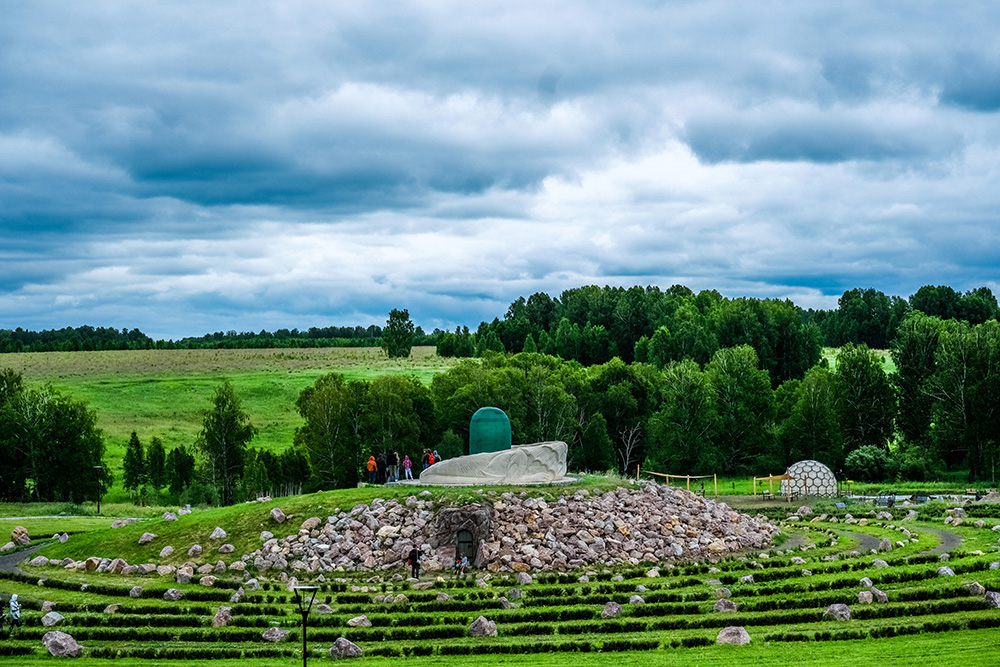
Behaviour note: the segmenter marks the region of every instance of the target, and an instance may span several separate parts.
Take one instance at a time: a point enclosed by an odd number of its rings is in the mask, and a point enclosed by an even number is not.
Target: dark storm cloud
[[[98,3],[7,3],[0,32],[0,326],[129,325],[159,336],[197,335],[206,331],[381,322],[391,307],[404,306],[427,328],[493,319],[517,296],[587,284],[687,283],[733,295],[790,296],[806,305],[832,306],[843,289],[861,284],[907,295],[926,282],[978,287],[996,274],[995,183],[1000,143],[1000,55],[994,34],[1000,11],[993,3],[938,4],[834,2],[768,4],[624,2],[606,6],[564,2],[330,4],[326,2],[144,3],[121,0]]]

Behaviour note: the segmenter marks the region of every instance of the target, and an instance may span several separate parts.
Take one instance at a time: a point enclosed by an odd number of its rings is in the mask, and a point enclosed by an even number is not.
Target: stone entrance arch
[[[467,506],[439,510],[431,546],[435,549],[437,560],[443,564],[453,564],[461,552],[468,555],[470,563],[477,567],[482,567],[485,563],[485,551],[482,546],[488,540],[492,525],[493,507],[483,504],[475,504]],[[461,550],[467,548],[466,553]]]

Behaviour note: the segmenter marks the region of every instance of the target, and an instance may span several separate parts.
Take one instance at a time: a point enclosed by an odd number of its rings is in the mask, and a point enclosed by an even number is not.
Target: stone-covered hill
[[[439,506],[426,490],[403,501],[377,499],[323,519],[315,516],[304,521],[298,531],[278,538],[269,531],[262,533],[263,546],[242,559],[262,573],[273,570],[297,573],[403,567],[409,551],[416,546],[422,553],[422,569],[434,571],[453,565],[460,538],[472,545],[472,561],[492,571],[563,570],[585,565],[651,562],[725,556],[735,551],[769,545],[779,529],[769,521],[740,514],[725,505],[675,487],[647,483],[639,488],[618,488],[606,492],[581,490],[549,502],[526,493],[504,493],[494,500],[461,506]],[[281,535],[280,525],[271,529]],[[283,518],[279,510],[271,515]]]

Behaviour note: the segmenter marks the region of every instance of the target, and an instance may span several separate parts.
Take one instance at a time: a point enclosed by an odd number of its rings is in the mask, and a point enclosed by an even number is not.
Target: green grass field
[[[967,507],[971,517],[959,528],[942,524],[943,504],[923,521],[906,522],[877,520],[871,507],[857,506],[839,510],[839,521],[789,521],[780,544],[769,555],[755,550],[714,563],[662,563],[660,576],[648,576],[649,563],[590,566],[569,574],[537,573],[513,609],[503,609],[498,601],[516,584],[511,573],[497,573],[477,584],[484,571],[461,580],[448,573],[424,575],[431,590],[418,590],[391,576],[401,570],[327,573],[316,600],[332,606],[332,614],[310,616],[310,663],[331,661],[325,651],[336,636],[346,636],[366,650],[362,664],[479,665],[673,665],[715,667],[846,665],[850,667],[958,664],[975,667],[995,664],[1000,610],[987,608],[963,586],[974,579],[990,590],[1000,589],[1000,571],[989,566],[1000,558],[994,517],[981,528],[971,525],[977,513],[989,516],[990,507]],[[39,665],[58,662],[41,654],[40,601],[51,600],[66,619],[59,627],[97,655],[75,661],[85,666],[210,664],[255,667],[301,664],[299,624],[294,598],[274,573],[262,579],[264,587],[234,606],[236,619],[226,628],[212,629],[211,618],[240,581],[236,573],[223,574],[215,588],[175,583],[172,578],[88,574],[56,567],[22,565],[24,576],[0,576],[0,596],[17,592],[24,603],[26,625],[15,638],[0,641],[0,664]],[[189,558],[185,554],[159,559],[161,545],[205,544],[213,527],[224,526],[237,550],[228,560],[259,546],[259,530],[292,535],[307,516],[325,516],[377,498],[405,498],[413,488],[366,487],[200,511],[165,524],[158,516],[116,530],[107,518],[32,519],[41,537],[64,531],[74,533],[66,544],[50,543],[39,554],[50,557],[120,556],[133,563],[177,564]],[[485,500],[507,491],[555,500],[580,488],[606,488],[626,482],[620,478],[588,477],[571,485],[474,489],[430,487],[436,507]],[[960,537],[963,543],[951,546],[949,563],[957,577],[937,576],[940,528]],[[715,636],[724,625],[745,625],[753,642],[744,647],[714,646]],[[463,630],[480,613],[498,622],[499,637],[472,638]],[[858,604],[859,579],[866,576],[890,596],[888,603]],[[888,537],[897,546],[878,555],[889,567],[875,568],[872,553],[854,554],[862,542]],[[729,588],[740,609],[729,615],[712,610],[720,584]],[[835,601],[849,604],[853,619],[844,623],[821,619],[822,611]],[[292,631],[287,643],[269,644],[259,637],[270,626]],[[800,504],[754,507],[781,522]],[[608,599],[620,601],[624,611],[618,619],[601,619],[601,610]],[[296,517],[280,527],[267,517],[274,504]],[[167,587],[180,587],[188,596],[177,604],[161,600]],[[372,598],[387,593],[408,595],[406,604],[389,605]],[[347,620],[364,613],[373,627],[348,627]],[[138,546],[137,537],[147,530],[160,535],[151,545]],[[866,526],[844,523],[847,512],[869,519]],[[209,547],[195,562],[213,563],[220,557]],[[646,605],[627,603],[639,585]],[[5,505],[0,514],[10,516],[23,506]],[[102,613],[106,604],[121,605],[116,615]],[[135,584],[144,588],[140,598],[128,596]],[[437,592],[447,592],[452,599],[441,604]],[[3,651],[30,651],[25,655],[5,655]],[[589,582],[576,579],[589,570]],[[756,582],[739,581],[752,573]]]
[[[436,374],[454,365],[457,360],[437,357],[433,347],[417,347],[408,360],[389,359],[379,348],[260,349],[250,350],[161,350],[7,354],[0,356],[0,368],[11,368],[22,374],[30,387],[49,385],[78,400],[83,400],[98,413],[98,424],[105,434],[108,463],[118,472],[131,431],[135,430],[146,446],[154,435],[160,438],[168,450],[179,445],[192,446],[200,430],[204,411],[211,407],[211,396],[223,380],[230,380],[259,432],[250,446],[280,451],[292,443],[295,428],[302,423],[294,405],[301,391],[326,373],[339,372],[351,379],[368,379],[387,374],[414,375],[426,383]]]

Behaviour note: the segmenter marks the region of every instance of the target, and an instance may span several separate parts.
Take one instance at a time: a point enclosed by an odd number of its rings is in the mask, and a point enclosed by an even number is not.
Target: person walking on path
[[[410,550],[408,557],[408,564],[410,565],[412,572],[412,578],[416,579],[419,578],[420,569],[420,565],[419,561],[420,553],[418,549],[415,547]]]
[[[407,454],[403,460],[403,464],[405,479],[409,480],[413,480],[411,469],[412,467],[412,462]]]
[[[22,625],[20,613],[21,611],[21,606],[18,601],[18,595],[12,593],[9,604],[11,615],[11,627],[17,626],[19,629]]]

